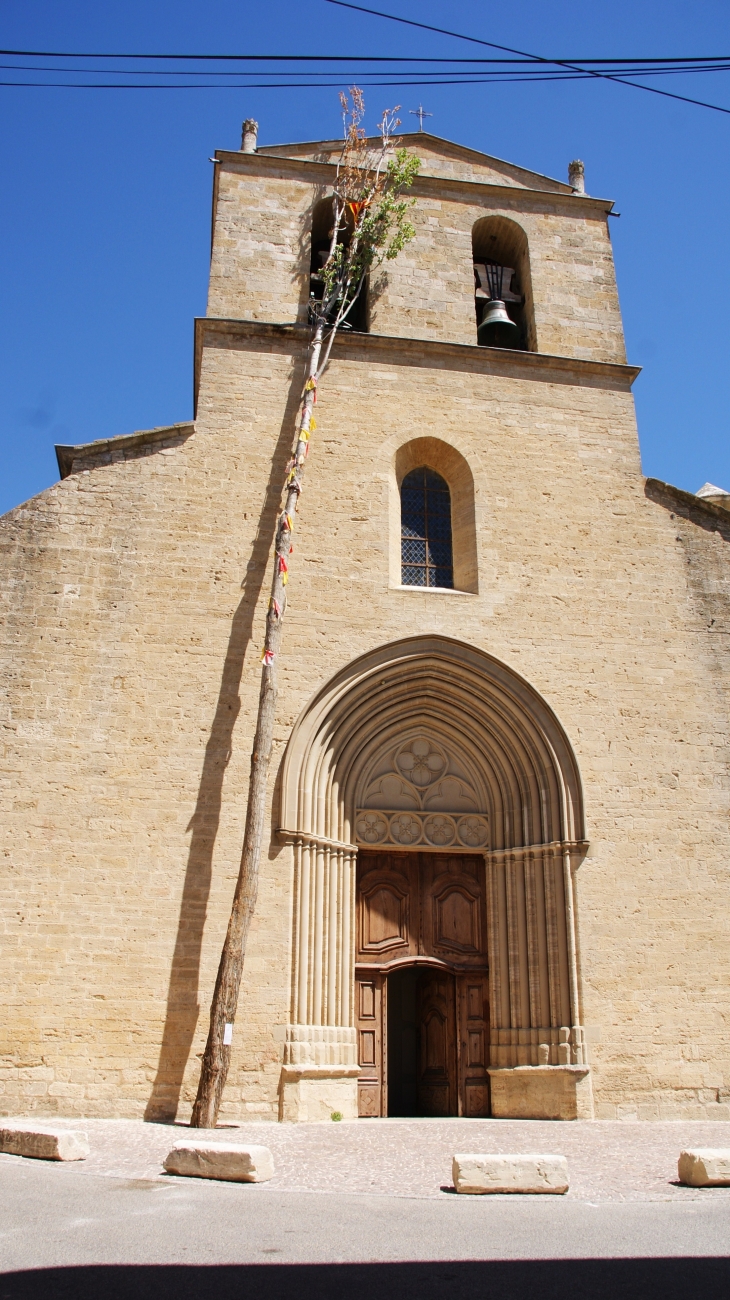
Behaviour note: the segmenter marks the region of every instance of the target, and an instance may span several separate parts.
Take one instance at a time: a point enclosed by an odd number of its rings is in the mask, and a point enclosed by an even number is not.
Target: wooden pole
[[[392,258],[416,231],[405,220],[406,202],[393,206],[392,200],[412,183],[420,160],[400,158],[400,170],[385,169],[391,155],[393,130],[399,124],[392,111],[386,109],[381,122],[382,147],[375,167],[366,166],[366,139],[359,125],[364,109],[361,91],[353,89],[352,119],[338,167],[333,202],[333,222],[329,254],[324,270],[333,269],[326,281],[322,301],[316,304],[315,328],[310,347],[300,424],[283,491],[285,503],[277,525],[273,577],[267,618],[258,711],[251,762],[244,842],[238,878],[211,1006],[209,1030],[190,1127],[215,1128],[230,1063],[232,1039],[249,929],[257,899],[260,858],[277,696],[277,661],[281,642],[293,524],[304,473],[319,379],[326,368],[336,333],[362,289],[367,272],[385,257]],[[348,207],[356,222],[344,257],[338,249]],[[378,195],[383,202],[377,225],[363,238],[368,209]],[[397,234],[388,244],[393,228]]]
[[[226,937],[221,956],[211,1008],[209,1032],[190,1127],[214,1128],[230,1063],[232,1032],[236,1014],[248,934],[258,892],[260,854],[265,815],[267,780],[272,748],[277,692],[277,662],[286,603],[286,587],[294,517],[306,462],[325,322],[319,320],[310,349],[301,421],[295,449],[289,464],[285,489],[285,505],[277,525],[274,568],[267,620],[257,721],[252,753],[243,852]]]

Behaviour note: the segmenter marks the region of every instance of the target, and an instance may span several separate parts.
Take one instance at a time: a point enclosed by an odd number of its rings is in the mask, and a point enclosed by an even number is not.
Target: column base
[[[333,1113],[338,1113],[343,1120],[357,1119],[358,1115],[357,1084],[360,1071],[359,1066],[284,1065],[282,1069],[279,1092],[279,1121],[284,1122],[318,1122],[331,1120]]]
[[[489,1068],[492,1118],[570,1120],[592,1120],[594,1116],[591,1075],[590,1068],[584,1065],[559,1065],[555,1066],[518,1066],[511,1068]]]

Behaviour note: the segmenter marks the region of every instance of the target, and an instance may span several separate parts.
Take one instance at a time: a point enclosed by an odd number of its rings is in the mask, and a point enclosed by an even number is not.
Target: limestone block
[[[562,1155],[531,1153],[527,1154],[462,1154],[453,1156],[452,1175],[456,1192],[463,1194],[512,1193],[547,1194],[564,1194],[569,1188],[568,1160]]]
[[[589,1066],[560,1065],[556,1066],[518,1066],[509,1068],[489,1069],[492,1117],[498,1118],[569,1120],[594,1118],[591,1075]]]
[[[164,1167],[168,1173],[184,1176],[208,1178],[229,1181],[256,1182],[268,1181],[274,1174],[273,1158],[270,1150],[264,1146],[212,1141],[206,1138],[196,1139],[186,1139],[175,1143],[164,1162]]]
[[[355,1120],[358,1116],[357,1083],[360,1071],[359,1066],[287,1066],[282,1068],[280,1091],[279,1120],[287,1122],[311,1122],[330,1121],[333,1112],[339,1112],[345,1120]]]
[[[87,1133],[47,1126],[27,1125],[22,1127],[8,1126],[0,1129],[0,1152],[27,1157],[50,1160],[69,1161],[86,1159],[90,1150]]]
[[[730,1186],[730,1148],[703,1149],[683,1150],[680,1154],[678,1162],[678,1173],[679,1181],[689,1186],[699,1187],[706,1186]]]

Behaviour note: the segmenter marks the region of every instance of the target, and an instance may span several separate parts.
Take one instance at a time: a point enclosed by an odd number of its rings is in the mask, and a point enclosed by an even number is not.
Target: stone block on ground
[[[681,1183],[695,1187],[730,1186],[730,1148],[704,1148],[700,1149],[682,1150],[678,1162],[678,1176]]]
[[[565,1194],[569,1187],[568,1163],[564,1156],[538,1153],[523,1154],[462,1154],[453,1156],[452,1173],[455,1188],[458,1193],[479,1195],[490,1193]]]
[[[89,1154],[90,1149],[87,1134],[79,1131],[38,1125],[8,1125],[0,1129],[0,1152],[15,1155],[39,1159],[63,1161],[84,1160]]]
[[[489,1068],[492,1118],[569,1120],[594,1118],[591,1072],[587,1065],[553,1065]]]
[[[267,1147],[259,1145],[246,1145],[230,1142],[218,1142],[202,1138],[181,1140],[174,1145],[164,1161],[164,1167],[168,1173],[184,1176],[208,1178],[228,1181],[261,1182],[269,1180],[275,1174],[272,1153]]]

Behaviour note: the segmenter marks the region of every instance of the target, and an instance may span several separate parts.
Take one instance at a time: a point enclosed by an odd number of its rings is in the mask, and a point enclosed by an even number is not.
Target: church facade
[[[413,190],[415,239],[370,282],[353,329],[340,333],[320,391],[291,564],[259,898],[248,947],[222,1118],[299,1120],[429,1114],[586,1118],[730,1118],[730,835],[728,825],[728,497],[692,495],[643,476],[611,249],[609,200],[423,133],[406,138],[423,162]],[[274,532],[303,383],[310,294],[316,293],[338,141],[254,149],[250,130],[244,150],[216,153],[208,315],[195,323],[195,422],[58,450],[61,482],[0,520],[3,615],[3,1032],[0,1111],[187,1118],[195,1094],[213,985],[240,860]],[[478,331],[498,273],[509,346]]]

